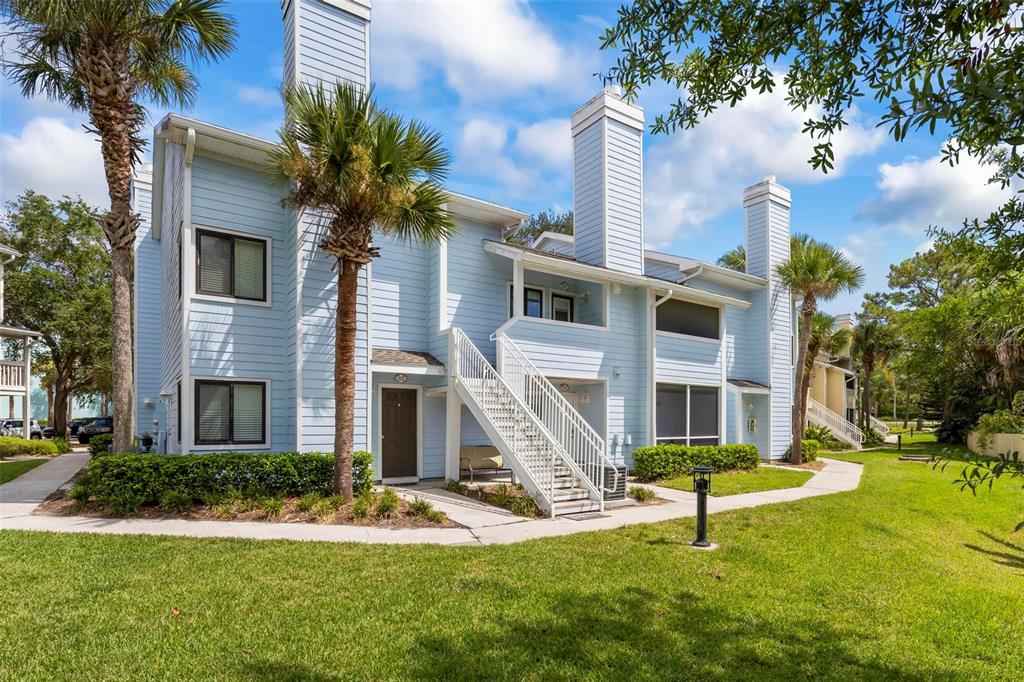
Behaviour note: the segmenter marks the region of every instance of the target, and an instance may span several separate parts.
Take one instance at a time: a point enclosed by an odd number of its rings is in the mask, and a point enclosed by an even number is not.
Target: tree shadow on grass
[[[1015,544],[1000,538],[986,531],[979,531],[981,535],[1002,548],[984,547],[973,544],[965,544],[965,548],[991,557],[995,563],[1014,569],[1024,571],[1024,545]]]
[[[486,621],[463,625],[462,635],[453,635],[459,628],[448,629],[444,636],[424,631],[404,662],[405,670],[400,676],[421,679],[643,679],[779,679],[818,678],[930,680],[956,679],[952,672],[932,669],[917,674],[865,657],[864,652],[874,649],[863,640],[871,636],[867,630],[838,629],[822,618],[797,621],[773,614],[770,619],[753,615],[740,604],[729,611],[710,605],[706,599],[688,590],[669,598],[639,589],[622,589],[612,592],[561,591],[541,605],[500,607]]]

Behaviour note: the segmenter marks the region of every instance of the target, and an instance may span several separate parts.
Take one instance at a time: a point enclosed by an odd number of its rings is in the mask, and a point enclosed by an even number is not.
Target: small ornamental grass
[[[630,486],[627,493],[630,498],[641,504],[655,500],[657,497],[655,493],[649,489],[641,486]]]

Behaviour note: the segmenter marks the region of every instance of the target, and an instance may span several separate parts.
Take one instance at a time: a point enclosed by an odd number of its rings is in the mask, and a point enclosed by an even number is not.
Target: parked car
[[[113,429],[113,417],[98,417],[93,418],[79,426],[77,433],[78,442],[83,445],[88,444],[91,437],[102,434],[112,433]]]
[[[42,429],[42,437],[46,439],[50,439],[54,438],[55,433],[55,429],[51,426],[47,426]]]
[[[23,436],[23,419],[5,419],[0,424],[0,434],[7,436]],[[30,438],[35,439],[41,439],[43,435],[41,428],[36,420],[30,420]]]
[[[69,437],[76,436],[79,427],[83,422],[85,420],[72,420],[66,423]],[[56,430],[52,426],[48,426],[42,429],[42,434],[43,438],[53,439]]]

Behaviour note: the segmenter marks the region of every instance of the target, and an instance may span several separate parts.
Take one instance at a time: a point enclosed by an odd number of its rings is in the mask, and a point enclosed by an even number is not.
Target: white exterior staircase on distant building
[[[862,431],[854,424],[821,403],[808,396],[806,417],[809,422],[828,427],[835,437],[858,448],[864,443],[865,437]]]
[[[603,440],[594,444],[593,435],[580,427],[571,414],[541,419],[535,409],[554,414],[561,411],[561,407],[532,374],[536,369],[507,338],[499,341],[499,352],[508,358],[516,352],[512,382],[519,385],[518,391],[488,361],[461,329],[452,328],[449,352],[449,379],[463,401],[523,485],[544,512],[550,515],[602,510],[604,505],[604,464],[607,458],[595,464],[594,447],[604,448]],[[533,392],[543,392],[544,400],[535,403]],[[532,407],[524,400],[524,396],[536,404]],[[560,432],[556,436],[548,427]]]
[[[870,426],[883,437],[888,436],[890,430],[888,425],[884,422],[876,417],[869,415]]]

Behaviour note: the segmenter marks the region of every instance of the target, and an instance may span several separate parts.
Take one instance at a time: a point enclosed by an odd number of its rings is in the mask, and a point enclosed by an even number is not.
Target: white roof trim
[[[572,275],[591,280],[623,283],[632,286],[638,286],[671,293],[671,297],[711,306],[733,306],[744,310],[751,306],[750,302],[665,281],[643,275],[637,275],[601,267],[521,248],[510,244],[485,240],[484,247],[486,251],[531,265],[535,269],[560,274]]]
[[[604,116],[634,128],[644,130],[644,110],[640,107],[622,100],[613,90],[606,88],[585,103],[571,115],[571,134],[574,136]]]
[[[443,366],[433,365],[420,366],[418,365],[391,365],[387,364],[371,363],[371,372],[413,375],[445,376],[446,371]]]
[[[682,273],[698,267],[703,268],[696,278],[716,282],[746,290],[754,290],[767,286],[767,280],[759,277],[695,259],[678,256],[645,249],[643,258],[661,263],[678,266]]]
[[[574,244],[574,235],[561,233],[550,231],[544,231],[534,241],[532,248],[540,248],[540,245],[545,241],[551,241],[560,242],[564,244]]]

